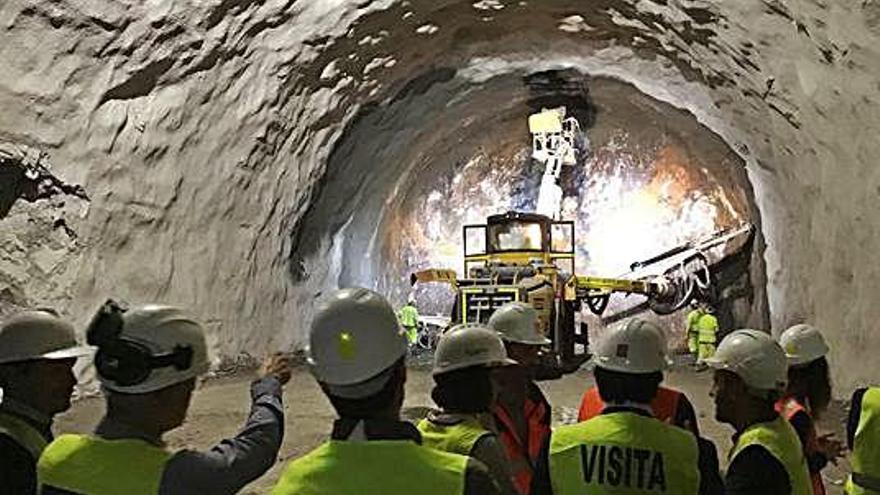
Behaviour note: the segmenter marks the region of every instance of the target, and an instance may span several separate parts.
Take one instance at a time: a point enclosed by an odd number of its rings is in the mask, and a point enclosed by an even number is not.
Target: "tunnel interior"
[[[874,225],[880,178],[872,129],[880,128],[879,3],[840,5],[817,0],[716,3],[693,0],[504,1],[396,0],[302,2],[292,0],[189,2],[162,1],[141,5],[117,0],[34,2],[11,0],[0,8],[8,27],[0,35],[0,56],[7,70],[0,77],[0,139],[47,154],[47,172],[62,185],[50,200],[11,199],[5,190],[0,245],[0,314],[25,306],[51,305],[84,325],[94,308],[109,295],[133,301],[168,301],[187,306],[205,321],[212,349],[219,361],[281,349],[302,349],[315,300],[336,286],[357,284],[375,287],[398,303],[408,294],[407,272],[430,265],[460,269],[460,226],[506,210],[532,208],[539,171],[529,162],[526,117],[540,108],[565,104],[585,128],[590,152],[564,179],[566,217],[577,220],[578,272],[612,276],[632,260],[721,227],[752,222],[758,231],[746,254],[725,269],[729,323],[774,331],[807,319],[828,330],[833,361],[862,357],[880,344],[873,323],[879,319],[880,269],[872,262],[880,240]],[[836,367],[842,384],[864,383],[876,369]]]
[[[562,106],[579,121],[587,144],[578,164],[566,169],[561,180],[564,193],[562,219],[575,221],[576,273],[612,277],[628,273],[630,264],[719,231],[761,221],[741,156],[687,112],[658,101],[619,79],[591,76],[573,69],[504,73],[476,81],[449,69],[434,69],[418,77],[422,91],[412,92],[409,85],[383,105],[369,106],[353,118],[330,155],[327,173],[308,212],[294,230],[290,272],[296,283],[307,283],[313,275],[336,286],[367,286],[388,295],[398,305],[413,293],[423,313],[449,314],[453,298],[448,288],[410,285],[410,273],[429,268],[450,268],[464,276],[462,261],[464,253],[463,225],[484,223],[487,216],[511,211],[534,212],[544,165],[531,159],[531,139],[526,122],[529,113]],[[751,259],[737,266],[747,282],[748,296],[764,293],[761,251],[755,251],[756,269],[750,273]],[[751,308],[729,317],[729,325],[742,325],[751,317]]]

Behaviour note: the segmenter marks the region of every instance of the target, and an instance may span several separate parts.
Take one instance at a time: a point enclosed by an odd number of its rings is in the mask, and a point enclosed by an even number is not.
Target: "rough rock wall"
[[[55,303],[81,323],[102,298],[113,295],[133,300],[159,299],[191,306],[208,323],[214,347],[223,357],[301,342],[304,315],[317,292],[334,284],[334,277],[319,277],[304,286],[292,286],[288,264],[290,235],[307,208],[335,140],[362,103],[386,99],[432,65],[446,65],[474,82],[508,71],[566,66],[628,80],[646,93],[692,112],[746,158],[767,242],[768,292],[774,330],[804,318],[829,330],[837,379],[846,386],[880,378],[879,366],[844,367],[845,362],[873,363],[880,336],[874,326],[880,315],[880,269],[873,263],[880,239],[875,228],[880,171],[874,164],[880,145],[873,135],[880,126],[880,5],[877,1],[841,2],[768,0],[735,2],[621,0],[528,2],[217,0],[58,0],[42,2],[7,0],[0,5],[0,137],[49,151],[54,175],[85,188],[92,201],[65,217],[78,239],[51,239],[58,231],[24,242],[48,204],[17,202],[1,221],[0,272],[17,274],[18,303]],[[35,270],[40,247],[64,254],[52,270]]]

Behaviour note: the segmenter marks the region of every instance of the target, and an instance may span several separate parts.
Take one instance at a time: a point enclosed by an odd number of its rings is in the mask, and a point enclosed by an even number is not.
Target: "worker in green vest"
[[[695,363],[698,356],[699,346],[699,333],[697,325],[699,320],[705,313],[700,304],[697,300],[692,300],[690,304],[692,309],[686,316],[686,335],[688,352],[694,357]]]
[[[715,418],[720,422],[730,424],[735,429],[734,444],[729,456],[729,465],[725,480],[726,495],[750,495],[763,494],[786,495],[812,495],[813,491],[806,460],[799,437],[789,422],[777,413],[775,405],[786,389],[788,366],[785,353],[776,341],[765,332],[747,329],[734,331],[723,339],[715,355],[705,362],[715,370],[713,392],[716,409]]]
[[[701,301],[696,309],[690,312],[687,317],[688,325],[688,342],[689,350],[695,355],[697,367],[705,369],[705,361],[713,355],[716,348],[718,328],[719,328],[718,321],[711,308],[707,303]]]
[[[36,463],[45,446],[53,439],[51,428],[54,416],[68,409],[76,381],[73,368],[78,358],[91,354],[91,348],[77,344],[73,327],[51,310],[37,310],[18,313],[6,319],[0,327],[0,459],[0,493],[27,495],[37,493]]]
[[[418,424],[424,445],[436,449],[472,457],[484,463],[505,495],[518,495],[512,481],[513,477],[504,449],[497,436],[491,409],[497,394],[492,375],[496,368],[515,364],[507,355],[503,342],[496,332],[480,324],[466,324],[455,326],[440,337],[434,356],[433,378],[436,385],[432,392],[432,397],[440,409],[430,411],[427,417]]]
[[[281,386],[290,379],[289,361],[282,356],[268,359],[258,379],[251,386],[251,412],[243,429],[235,437],[224,440],[208,451],[183,450],[171,453],[161,438],[165,433],[181,425],[185,419],[197,378],[208,370],[209,364],[203,327],[177,307],[151,305],[126,309],[110,300],[98,312],[87,331],[88,342],[98,347],[94,363],[106,399],[106,413],[92,435],[61,435],[45,448],[38,462],[38,476],[42,495],[86,494],[91,495],[129,495],[235,493],[274,465],[283,435],[283,409],[281,403]]]
[[[853,395],[847,427],[847,440],[852,453],[850,460],[852,473],[847,481],[846,488],[847,495],[880,495],[880,387],[859,388]]]
[[[484,464],[474,459],[425,447],[418,429],[411,424],[400,420],[400,412],[404,399],[406,341],[394,311],[384,297],[368,289],[352,288],[336,291],[319,305],[309,331],[309,362],[310,370],[339,416],[333,427],[329,441],[288,465],[271,493],[275,495],[350,495],[373,494],[396,495],[496,495],[500,492]]]
[[[398,317],[400,324],[404,329],[410,346],[415,345],[418,337],[418,328],[419,314],[415,304],[415,298],[410,296],[407,302],[398,312]]]
[[[646,320],[634,319],[623,326],[607,330],[597,346],[594,361],[594,374],[599,394],[607,405],[599,415],[582,423],[557,427],[551,435],[549,464],[552,487],[554,495],[633,495],[651,493],[667,493],[679,495],[722,493],[717,467],[717,458],[713,464],[714,448],[703,449],[695,436],[687,430],[662,422],[654,417],[650,405],[663,378],[662,372],[669,364],[665,338],[660,328]],[[713,466],[714,473],[707,470],[706,466]]]

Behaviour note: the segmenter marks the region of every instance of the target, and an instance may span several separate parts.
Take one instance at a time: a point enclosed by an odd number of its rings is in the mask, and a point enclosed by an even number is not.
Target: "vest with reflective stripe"
[[[653,418],[630,412],[617,412],[598,416],[585,422],[559,427],[552,433],[550,449],[550,474],[554,495],[639,495],[655,493],[666,493],[680,495],[695,495],[699,492],[700,476],[698,468],[699,455],[696,440],[691,433]]]
[[[521,495],[527,495],[531,493],[534,470],[537,465],[545,443],[551,432],[549,424],[549,407],[542,401],[527,398],[524,407],[524,412],[528,429],[528,436],[524,441],[517,436],[514,421],[503,406],[496,406],[493,412],[500,431],[498,437],[504,445],[507,456],[510,461],[515,486]]]
[[[763,447],[781,463],[787,472],[792,489],[791,495],[811,495],[813,490],[802,446],[796,432],[786,419],[779,417],[772,421],[754,424],[746,429],[739,437],[729,456],[731,462],[747,447],[753,445],[759,445]]]
[[[775,405],[776,411],[782,415],[790,424],[797,415],[803,413],[811,418],[811,427],[807,439],[806,444],[802,445],[804,453],[807,457],[817,452],[818,448],[817,443],[817,435],[814,424],[809,410],[794,397],[787,397],[779,400]],[[815,473],[811,472],[810,475],[814,495],[825,495],[825,489],[820,471]]]
[[[659,386],[656,396],[650,405],[655,418],[670,424],[674,424],[681,394],[680,392]],[[586,391],[582,400],[579,412],[578,420],[582,422],[593,418],[600,415],[605,407],[605,403],[602,400],[597,387],[594,386]],[[681,427],[684,425],[675,425]]]
[[[0,433],[10,437],[14,441],[30,453],[35,463],[48,443],[40,432],[25,421],[11,414],[0,411]]]
[[[872,387],[867,389],[862,399],[861,408],[861,413],[855,434],[852,454],[850,460],[853,473],[847,483],[846,493],[850,495],[880,495],[880,387]]]
[[[495,434],[488,430],[474,417],[469,417],[454,424],[447,425],[436,423],[427,418],[422,420],[417,426],[422,436],[423,445],[438,450],[469,456],[474,446],[481,437]]]
[[[702,315],[697,321],[696,324],[699,342],[701,344],[712,344],[716,343],[718,326],[717,318],[711,314],[707,313]]]
[[[427,448],[410,441],[373,440],[360,442],[331,440],[311,452],[289,464],[271,494],[276,495],[359,495],[363,494],[392,495],[410,495],[415,493],[427,495],[463,495],[468,457]]]
[[[77,493],[92,495],[154,495],[158,492],[165,465],[171,454],[164,450],[141,440],[130,439],[108,440],[89,436],[68,434],[59,437],[47,446],[39,460],[37,468],[40,486],[57,488]]]

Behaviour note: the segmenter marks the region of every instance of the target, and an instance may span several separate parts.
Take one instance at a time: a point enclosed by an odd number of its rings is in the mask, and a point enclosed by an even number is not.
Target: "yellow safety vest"
[[[716,343],[718,326],[717,318],[711,314],[705,313],[700,316],[696,323],[696,326],[698,334],[699,344],[712,344]]]
[[[406,305],[398,310],[398,318],[402,326],[409,327],[416,327],[418,323],[419,314],[416,308],[410,305]]]
[[[109,440],[83,435],[69,435],[61,435],[45,449],[37,464],[38,481],[41,487],[49,486],[77,493],[92,495],[154,495],[158,493],[165,465],[171,454],[164,450],[141,440],[127,439]]]
[[[42,434],[28,423],[22,419],[6,412],[0,411],[0,433],[8,436],[19,445],[30,453],[35,463],[48,443]]]
[[[364,494],[399,495],[458,495],[463,494],[468,457],[427,448],[410,441],[401,440],[340,441],[331,440],[301,458],[291,462],[272,491],[271,495],[360,495]]]
[[[759,423],[749,427],[740,435],[729,456],[731,463],[738,454],[751,445],[760,445],[773,455],[785,468],[792,488],[791,495],[813,495],[812,485],[802,446],[796,432],[785,418],[779,417],[772,421]]]
[[[446,425],[436,423],[426,418],[421,421],[417,426],[422,435],[422,441],[424,446],[443,451],[463,455],[469,455],[477,441],[487,435],[494,435],[491,431],[487,430],[477,419],[471,416],[454,424]]]
[[[852,454],[850,460],[853,473],[847,481],[846,493],[850,495],[880,495],[880,387],[872,387],[867,389],[862,399],[861,408],[861,413],[855,434]]]
[[[560,427],[552,432],[549,459],[551,481],[554,495],[642,495],[656,493],[683,495],[695,495],[699,492],[700,476],[698,468],[699,455],[696,440],[691,433],[653,418],[629,412],[617,412],[601,415],[582,423]]]

